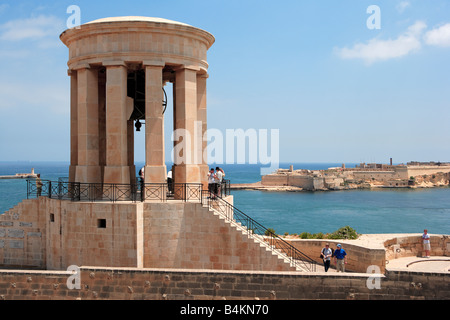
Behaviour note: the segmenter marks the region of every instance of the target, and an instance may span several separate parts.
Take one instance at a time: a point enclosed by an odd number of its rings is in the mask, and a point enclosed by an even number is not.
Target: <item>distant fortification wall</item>
[[[450,171],[450,166],[407,166],[407,174],[406,172],[407,178],[408,178],[412,176],[415,177],[421,175],[432,175],[438,173],[449,173]]]

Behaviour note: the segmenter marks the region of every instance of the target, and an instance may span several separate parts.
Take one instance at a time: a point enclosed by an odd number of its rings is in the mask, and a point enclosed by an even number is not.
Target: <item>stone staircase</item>
[[[315,271],[315,263],[310,261],[305,262],[297,259],[283,252],[284,250],[280,249],[279,242],[284,241],[279,238],[259,234],[252,229],[235,220],[234,217],[234,212],[235,208],[231,204],[220,198],[215,200],[202,203],[203,207],[208,207],[211,214],[218,217],[220,219],[230,228],[241,234],[243,238],[260,248],[263,256],[268,255],[272,257],[272,261],[276,261],[275,265],[279,263],[285,266],[290,271],[308,272]],[[297,250],[289,244],[291,250]],[[273,271],[280,271],[279,269]]]

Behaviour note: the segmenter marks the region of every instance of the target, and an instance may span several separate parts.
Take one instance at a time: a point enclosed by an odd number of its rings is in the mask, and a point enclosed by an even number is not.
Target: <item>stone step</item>
[[[275,257],[280,261],[284,263],[288,264],[293,271],[309,271],[304,267],[294,263],[292,259],[284,253],[279,250],[280,249],[275,248],[266,242],[262,236],[254,234],[249,235],[249,230],[244,226],[240,223],[235,221],[236,220],[231,220],[224,216],[224,214],[213,208],[208,207],[209,211],[214,215],[221,219],[227,224],[238,232],[240,232],[245,238],[253,240],[251,241],[258,245],[268,253]]]

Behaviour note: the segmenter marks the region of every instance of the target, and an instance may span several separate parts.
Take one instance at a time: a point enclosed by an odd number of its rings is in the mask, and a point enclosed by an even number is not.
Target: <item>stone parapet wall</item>
[[[399,236],[385,241],[384,245],[386,249],[386,259],[388,260],[405,257],[409,257],[416,256],[420,257],[424,255],[423,247],[421,238],[422,234],[416,234],[418,235]],[[431,248],[430,255],[433,256],[450,256],[450,239],[448,235],[430,235],[430,244]]]
[[[46,299],[61,300],[218,300],[239,300],[243,299],[278,300],[319,299],[344,300],[409,300],[414,299],[423,300],[450,299],[450,278],[448,274],[405,272],[390,272],[371,279],[369,274],[355,273],[338,274],[283,272],[247,272],[203,270],[115,268],[104,268],[82,267],[80,271],[80,287],[72,289],[67,288],[67,281],[72,274],[65,271],[34,271],[0,270],[0,300],[42,300]],[[379,285],[375,285],[374,279],[379,279]],[[368,283],[372,283],[372,287],[368,287]]]
[[[382,274],[385,270],[386,264],[386,250],[381,248],[379,249],[368,248],[343,242],[338,240],[327,240],[305,239],[298,240],[286,240],[299,250],[322,265],[323,262],[320,256],[321,249],[325,247],[325,243],[330,243],[330,248],[336,249],[337,243],[342,243],[343,247],[347,254],[348,259],[348,263],[346,266],[346,270],[356,272],[366,273],[368,267],[375,265],[379,267]],[[331,264],[332,268],[335,264]]]

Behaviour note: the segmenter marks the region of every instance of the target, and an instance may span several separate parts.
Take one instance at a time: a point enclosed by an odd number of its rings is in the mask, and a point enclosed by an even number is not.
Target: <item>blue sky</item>
[[[68,49],[59,41],[59,34],[67,28],[68,7],[75,4],[81,8],[81,24],[104,17],[133,15],[165,18],[186,23],[212,33],[217,40],[208,53],[209,72],[208,87],[208,127],[218,129],[257,129],[279,130],[279,158],[281,162],[388,162],[391,156],[395,163],[411,161],[450,161],[450,1],[400,0],[378,1],[351,0],[283,1],[248,0],[140,1],[3,1],[0,6],[0,161],[33,160],[69,161],[69,78],[67,74]],[[366,22],[373,15],[366,11],[371,4],[380,7],[380,29],[368,29]],[[136,134],[136,161],[144,161],[142,135]],[[166,134],[166,147],[171,137]],[[166,116],[170,121],[171,113],[169,109]]]

